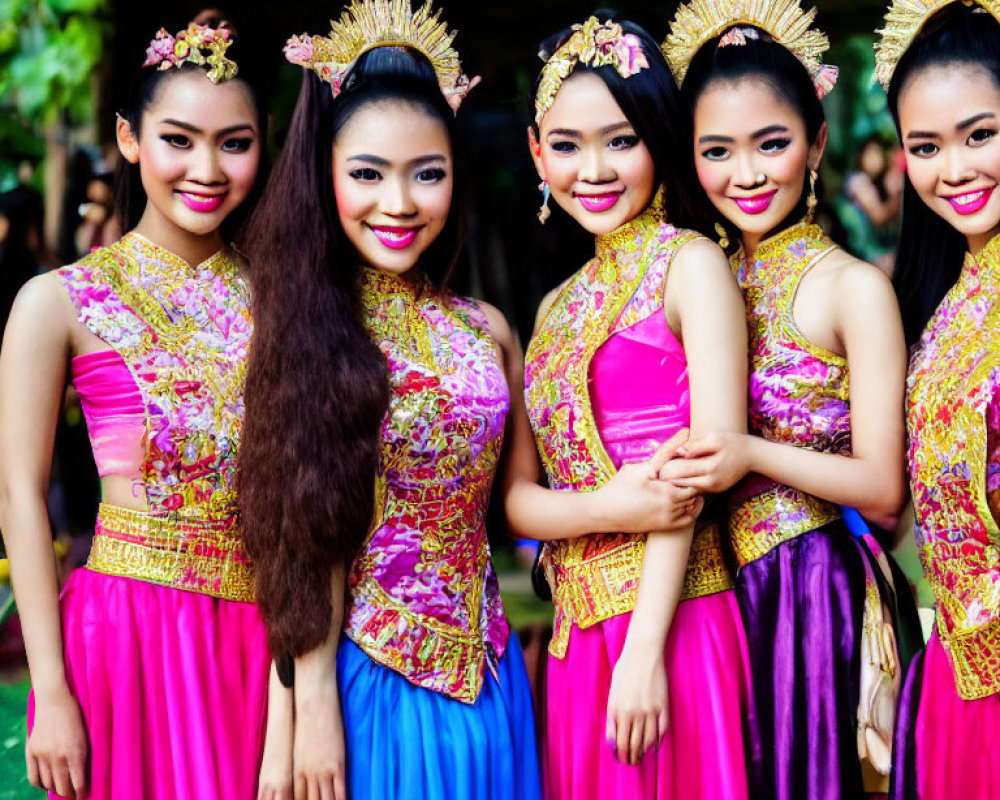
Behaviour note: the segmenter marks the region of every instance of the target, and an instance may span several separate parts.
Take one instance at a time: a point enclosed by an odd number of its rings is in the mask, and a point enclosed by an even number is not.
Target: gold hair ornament
[[[538,54],[545,63],[535,100],[535,123],[539,124],[541,119],[551,106],[562,83],[571,73],[579,62],[594,68],[609,65],[614,66],[621,77],[626,79],[650,66],[642,46],[641,41],[635,34],[624,34],[620,25],[610,21],[602,23],[592,15],[582,24],[573,25],[570,38],[550,56],[543,52]]]
[[[875,45],[876,79],[887,90],[897,64],[919,34],[928,20],[940,10],[957,2],[961,2],[968,7],[977,7],[1000,21],[1000,2],[995,0],[893,0],[885,18],[885,27],[877,32],[881,38]]]
[[[758,38],[752,27],[765,31],[774,41],[783,46],[805,67],[821,100],[834,87],[839,73],[837,66],[822,64],[821,57],[829,48],[829,41],[825,33],[811,26],[817,13],[815,8],[805,11],[800,7],[800,0],[692,0],[678,8],[662,49],[678,85],[682,84],[692,60],[705,43],[722,36],[719,46],[746,44],[746,39]]]
[[[444,22],[439,20],[440,10],[432,12],[430,0],[416,11],[411,10],[410,0],[353,0],[338,21],[332,21],[329,36],[293,35],[284,46],[285,58],[291,63],[313,70],[321,79],[330,84],[334,98],[341,92],[344,78],[360,56],[371,50],[382,47],[412,48],[426,57],[432,66],[443,94],[455,111],[472,87],[472,82],[462,72],[459,56],[452,44],[457,32],[450,32]]]
[[[159,30],[147,49],[143,67],[156,66],[160,70],[165,70],[175,67],[180,67],[187,63],[210,66],[207,76],[214,84],[236,77],[238,70],[236,63],[225,56],[226,51],[232,43],[233,33],[223,21],[218,28],[193,23],[173,37],[163,27]]]

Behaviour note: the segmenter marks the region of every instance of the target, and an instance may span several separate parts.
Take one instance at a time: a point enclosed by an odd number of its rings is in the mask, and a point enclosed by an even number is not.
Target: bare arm
[[[58,597],[58,583],[46,503],[55,430],[64,390],[66,366],[70,352],[71,326],[77,324],[67,297],[54,272],[30,281],[20,292],[11,313],[0,354],[0,523],[10,561],[12,580],[21,620],[36,706],[36,722],[26,750],[28,773],[31,783],[71,797],[85,786],[84,768],[87,744],[78,706],[70,692],[65,675]]]
[[[286,688],[279,679],[276,666],[272,663],[269,679],[265,741],[258,784],[258,800],[291,800],[293,791],[294,697],[292,689]]]
[[[664,470],[682,484],[710,491],[726,488],[748,471],[758,472],[774,480],[835,503],[854,507],[864,516],[885,527],[893,528],[905,498],[903,397],[905,385],[906,353],[898,307],[888,278],[875,267],[850,258],[850,263],[842,264],[829,296],[833,304],[833,323],[846,355],[850,376],[852,451],[850,456],[819,452],[747,436],[734,441],[714,433],[687,446],[686,453],[694,461],[670,463]]]
[[[694,241],[683,248],[676,256],[669,272],[665,297],[665,311],[670,327],[681,334],[688,366],[691,397],[691,429],[694,436],[707,430],[746,431],[746,328],[742,298],[723,253],[708,241]],[[608,735],[617,738],[619,759],[627,753],[630,763],[637,763],[644,752],[663,736],[669,726],[664,647],[681,596],[693,530],[691,525],[682,534],[657,532],[648,535],[638,593],[621,658],[615,667],[608,705]]]
[[[346,800],[346,750],[336,665],[339,642],[343,626],[346,572],[343,565],[338,565],[331,574],[331,599],[332,611],[329,635],[319,647],[295,659],[294,715],[295,721],[293,767],[295,800],[308,800],[331,797],[337,800]]]
[[[537,451],[525,408],[523,388],[523,360],[520,347],[502,314],[488,304],[480,304],[502,351],[511,400],[507,430],[506,461],[503,477],[505,508],[510,529],[515,536],[545,540],[570,539],[601,532],[622,532],[641,533],[653,529],[672,529],[692,523],[700,505],[689,511],[687,505],[691,494],[656,479],[659,462],[624,465],[611,481],[596,491],[587,493],[554,491],[539,485],[541,475]],[[687,438],[686,431],[662,447],[656,458],[664,462]],[[544,300],[540,308],[539,319],[543,317],[554,297],[554,292]]]

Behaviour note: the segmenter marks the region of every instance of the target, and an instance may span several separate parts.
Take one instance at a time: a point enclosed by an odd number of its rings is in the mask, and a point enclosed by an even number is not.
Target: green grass
[[[0,684],[0,800],[38,800],[45,795],[28,784],[25,771],[24,750],[26,735],[26,721],[25,710],[29,687],[29,683],[23,682],[11,685]]]

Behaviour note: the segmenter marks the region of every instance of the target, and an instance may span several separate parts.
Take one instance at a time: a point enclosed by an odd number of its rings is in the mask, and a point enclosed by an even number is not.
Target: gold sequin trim
[[[572,624],[587,628],[612,617],[634,610],[643,562],[645,538],[639,536],[612,550],[602,552],[589,560],[572,564],[550,562],[548,567],[550,584],[554,586],[554,602],[559,611],[549,650],[557,659],[565,656]],[[708,596],[732,588],[732,581],[724,563],[721,536],[718,526],[713,523],[697,527],[690,551],[681,600],[685,600]]]
[[[948,631],[944,617],[939,614],[937,618],[939,638],[951,657],[958,693],[964,700],[974,700],[997,694],[998,688],[996,676],[1000,676],[1000,620],[995,619],[980,628]]]
[[[765,555],[777,546],[798,536],[841,518],[841,513],[836,505],[788,486],[775,486],[736,505],[730,514],[730,535],[739,566],[743,566]]]
[[[92,548],[86,566],[96,572],[135,579],[239,602],[254,602],[254,583],[252,567],[242,548],[240,533],[234,517],[196,521],[187,519],[183,521],[107,504],[100,504]]]

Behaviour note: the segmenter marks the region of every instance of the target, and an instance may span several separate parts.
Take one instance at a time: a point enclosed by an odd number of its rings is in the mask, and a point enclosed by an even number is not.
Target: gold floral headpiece
[[[223,21],[218,28],[192,23],[184,30],[172,37],[163,27],[158,32],[146,51],[146,59],[142,66],[157,66],[159,70],[165,70],[175,67],[180,67],[187,63],[210,66],[207,76],[214,84],[236,77],[238,70],[236,63],[224,56],[233,40],[232,30]]]
[[[610,21],[602,23],[592,15],[585,23],[573,25],[570,38],[550,56],[543,52],[538,54],[545,63],[535,101],[535,120],[537,125],[551,106],[562,83],[570,74],[579,62],[594,68],[607,65],[614,66],[620,75],[626,79],[650,66],[639,38],[633,34],[624,34],[620,25]]]
[[[829,41],[825,33],[811,26],[817,13],[815,8],[805,12],[800,6],[800,0],[694,0],[678,7],[669,35],[661,47],[679,86],[683,82],[691,62],[703,45],[717,37],[721,37],[720,46],[744,44],[747,38],[755,38],[752,27],[766,32],[772,40],[788,49],[806,69],[816,88],[817,94],[821,99],[835,86],[838,75],[838,67],[822,64],[821,57],[829,48]]]
[[[330,36],[292,36],[284,47],[285,58],[291,63],[313,70],[321,79],[330,84],[334,97],[340,93],[344,78],[360,56],[371,50],[382,47],[405,47],[418,51],[430,61],[444,96],[455,110],[471,88],[469,78],[462,73],[460,59],[452,45],[456,32],[450,32],[444,22],[439,22],[440,11],[432,12],[430,0],[415,12],[411,10],[410,0],[353,0],[338,21],[331,21]]]
[[[882,38],[875,44],[876,69],[874,74],[879,83],[887,90],[893,74],[899,61],[931,17],[942,9],[956,2],[961,2],[968,7],[977,7],[1000,21],[1000,2],[996,0],[893,0],[885,18],[885,27],[878,32]]]

